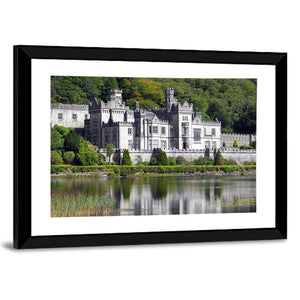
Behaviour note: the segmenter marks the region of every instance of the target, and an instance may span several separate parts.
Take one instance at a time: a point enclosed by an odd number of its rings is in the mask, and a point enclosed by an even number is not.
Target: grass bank
[[[188,175],[202,173],[206,173],[221,172],[225,174],[235,173],[239,172],[240,175],[245,175],[249,172],[256,172],[256,165],[222,165],[218,166],[212,165],[204,166],[206,165],[189,165],[167,166],[151,166],[147,165],[131,166],[107,165],[83,166],[57,165],[51,165],[51,175],[59,174],[66,175],[78,174],[95,173],[95,174],[104,173],[110,176],[121,176],[142,175],[167,174],[184,174]]]

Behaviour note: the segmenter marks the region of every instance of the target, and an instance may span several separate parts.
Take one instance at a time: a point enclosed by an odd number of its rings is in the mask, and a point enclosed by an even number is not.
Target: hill
[[[213,120],[216,118],[222,122],[222,132],[251,133],[256,132],[256,107],[257,85],[256,79],[219,79],[167,78],[129,78],[107,77],[89,77],[51,76],[51,103],[80,104],[87,104],[95,98],[107,101],[109,98],[110,90],[117,88],[123,90],[123,100],[132,110],[137,99],[140,103],[140,107],[149,110],[156,107],[161,108],[165,107],[164,89],[169,86],[174,88],[175,96],[180,102],[187,101],[193,104],[195,111],[201,111],[204,120]]]

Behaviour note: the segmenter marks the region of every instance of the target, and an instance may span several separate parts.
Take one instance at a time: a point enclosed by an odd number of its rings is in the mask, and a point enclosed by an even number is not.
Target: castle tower
[[[172,88],[165,88],[165,96],[166,108],[169,113],[171,110],[172,105],[174,101],[174,89]]]
[[[122,100],[122,90],[114,89],[115,90],[111,90],[110,101],[115,101],[121,104]]]

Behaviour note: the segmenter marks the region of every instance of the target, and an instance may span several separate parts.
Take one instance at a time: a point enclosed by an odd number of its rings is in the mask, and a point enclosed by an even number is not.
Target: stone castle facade
[[[114,148],[119,149],[152,150],[157,148],[166,149],[194,149],[217,148],[221,148],[221,122],[217,121],[203,121],[201,117],[201,112],[193,112],[193,105],[186,102],[180,104],[174,96],[174,88],[167,88],[165,91],[165,99],[166,107],[162,109],[153,109],[149,111],[144,110],[139,107],[139,102],[136,102],[134,111],[131,111],[122,100],[122,90],[112,90],[109,102],[94,100],[89,106],[89,112],[90,118],[85,120],[85,135],[92,143],[100,148],[104,148],[108,144],[113,144]]]
[[[241,150],[233,147],[234,140],[238,141],[239,146],[248,145],[255,139],[256,135],[229,134],[221,133],[221,124],[218,120],[212,121],[206,121],[202,120],[201,112],[193,112],[193,105],[186,102],[180,104],[174,96],[174,88],[165,88],[165,108],[148,111],[141,109],[137,101],[133,111],[122,101],[122,90],[112,90],[109,102],[95,100],[88,105],[73,105],[51,104],[51,126],[58,125],[74,128],[77,132],[99,148],[104,155],[106,144],[112,144],[116,150],[116,161],[121,161],[123,150],[128,149],[133,157],[141,157],[146,161],[159,153],[158,149],[164,149],[170,157],[184,156],[189,161],[205,155],[213,155],[220,147],[223,156],[229,159],[234,159],[238,161],[249,160],[255,160],[256,150]],[[224,147],[223,141],[227,145]]]

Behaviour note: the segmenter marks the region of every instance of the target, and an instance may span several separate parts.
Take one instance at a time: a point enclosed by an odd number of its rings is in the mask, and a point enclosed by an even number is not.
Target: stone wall
[[[224,142],[226,145],[226,147],[233,147],[233,144],[235,140],[238,142],[238,146],[246,145],[249,146],[255,139],[256,141],[256,134],[245,134],[227,133],[222,133],[221,136],[221,146],[222,146]]]
[[[245,161],[256,161],[256,149],[250,149],[244,150],[237,148],[238,149],[232,148],[221,148],[221,153],[224,159],[231,160],[229,159],[235,160],[238,164],[242,164]]]
[[[165,151],[168,157],[176,158],[180,156],[184,157],[189,162],[199,158],[200,157],[208,156],[213,160],[217,149],[196,150],[188,149],[184,150],[172,149],[167,149],[163,151]],[[242,164],[245,161],[256,161],[256,149],[245,150],[229,148],[220,148],[223,158],[235,160],[238,164]],[[130,156],[134,165],[138,159],[140,160],[149,162],[152,157],[157,158],[161,149],[154,149],[153,151],[143,150],[130,150]],[[117,164],[121,164],[122,159],[124,150],[122,148],[121,150],[117,149],[115,152],[113,159]],[[106,149],[100,149],[100,153],[106,157]]]
[[[66,127],[79,128],[84,128],[84,123],[85,119],[89,119],[89,114],[88,105],[81,105],[59,104],[52,104],[51,107],[51,127],[52,127],[57,124],[57,125]]]

